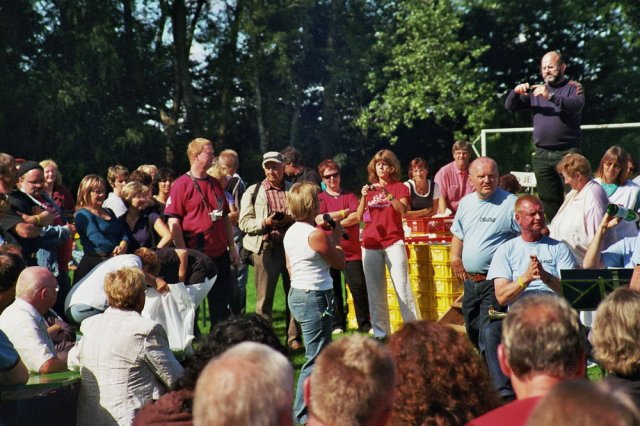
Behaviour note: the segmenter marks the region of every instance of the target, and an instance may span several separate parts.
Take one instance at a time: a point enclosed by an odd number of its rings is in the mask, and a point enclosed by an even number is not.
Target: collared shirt
[[[4,311],[0,316],[0,329],[5,332],[19,354],[28,370],[32,373],[38,373],[42,364],[52,358],[56,357],[56,352],[55,347],[48,334],[46,325],[43,318],[37,310],[29,303],[20,298],[16,298],[14,302],[8,307]]]
[[[435,183],[438,185],[441,195],[445,198],[447,206],[451,209],[453,214],[457,211],[460,200],[466,195],[474,191],[473,187],[469,181],[469,174],[468,169],[464,170],[460,170],[455,164],[455,162],[451,162],[440,169],[436,174],[434,178]]]
[[[286,193],[285,189],[284,180],[281,187],[273,186],[266,178],[262,183],[266,195],[270,213],[277,212],[281,212],[286,213],[287,209]],[[287,229],[279,228],[273,228],[270,232],[264,235],[265,241],[280,242],[282,241],[284,233]]]

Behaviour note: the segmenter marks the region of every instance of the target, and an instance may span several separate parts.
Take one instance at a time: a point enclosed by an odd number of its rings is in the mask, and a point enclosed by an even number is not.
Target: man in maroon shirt
[[[218,181],[206,174],[214,158],[214,151],[210,141],[202,138],[196,138],[189,144],[187,152],[191,166],[189,172],[179,177],[173,184],[165,209],[165,215],[169,216],[168,223],[176,248],[188,248],[198,250],[209,256],[214,262],[218,270],[218,275],[215,283],[208,295],[209,308],[212,325],[230,316],[230,304],[232,292],[231,264],[239,264],[239,256],[234,241],[231,221],[228,216],[229,208],[223,189]]]
[[[564,299],[552,294],[537,294],[525,297],[511,305],[509,312],[503,323],[502,342],[498,348],[498,359],[502,370],[512,383],[517,399],[469,422],[473,426],[505,424],[514,426],[525,425],[530,414],[543,396],[549,393],[554,386],[564,380],[583,377],[585,372],[585,350],[578,315]]]

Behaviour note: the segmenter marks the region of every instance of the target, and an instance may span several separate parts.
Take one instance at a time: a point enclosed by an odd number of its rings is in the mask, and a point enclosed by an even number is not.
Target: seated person
[[[395,376],[393,360],[389,351],[377,341],[361,335],[354,335],[342,338],[332,343],[321,352],[317,359],[311,376],[305,381],[304,390],[305,401],[309,410],[309,419],[308,426],[339,425],[351,425],[355,426],[378,425],[382,426],[389,423],[393,406]]]
[[[145,303],[146,288],[144,275],[140,268],[125,268],[107,274],[103,283],[109,307],[104,313],[85,319],[81,326],[82,338],[69,354],[69,364],[71,369],[80,371],[81,379],[80,393],[77,408],[77,424],[110,424],[131,425],[136,413],[146,402],[158,397],[177,382],[184,370],[170,350],[167,336],[163,328],[157,323],[140,315]]]
[[[193,396],[198,377],[209,361],[236,344],[247,341],[265,344],[280,353],[286,356],[286,351],[267,320],[256,314],[231,316],[215,325],[209,335],[203,337],[194,354],[184,362],[185,374],[172,389],[172,390],[158,399],[147,403],[138,413],[132,425],[139,426],[154,424],[166,424],[176,422],[183,422],[190,425],[192,421]]]
[[[640,292],[634,290],[627,287],[620,287],[608,295],[598,306],[590,338],[593,345],[595,358],[598,362],[608,373],[604,380],[614,386],[623,388],[633,400],[636,406],[640,409],[640,349],[638,345],[640,341]]]
[[[584,269],[607,268],[633,268],[640,264],[640,237],[626,237],[619,240],[607,248],[603,250],[603,243],[605,235],[611,230],[615,228],[621,222],[621,218],[609,215],[605,213],[599,225],[597,232],[588,247],[583,263]]]
[[[195,390],[193,415],[195,424],[205,426],[250,425],[277,426],[289,426],[293,425],[291,408],[293,403],[293,369],[288,359],[280,353],[266,345],[254,342],[243,342],[234,346],[208,363],[198,379]]]
[[[53,373],[67,370],[66,353],[57,353],[53,342],[48,332],[43,316],[55,303],[57,296],[57,285],[56,280],[52,273],[43,267],[29,267],[22,271],[18,279],[16,287],[16,300],[4,310],[0,317],[0,328],[9,338],[30,372],[35,373]]]
[[[25,267],[24,261],[20,255],[12,252],[7,252],[3,253],[0,253],[0,315],[15,299],[17,279]]]
[[[6,385],[23,384],[27,382],[29,377],[29,372],[12,344],[7,337],[5,333],[0,330],[0,385]]]

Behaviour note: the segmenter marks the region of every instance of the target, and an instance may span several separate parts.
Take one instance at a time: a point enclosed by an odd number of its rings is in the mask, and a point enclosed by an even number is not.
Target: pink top
[[[434,180],[439,187],[442,197],[444,197],[447,206],[451,209],[454,214],[457,210],[459,202],[464,196],[474,191],[473,187],[469,181],[469,174],[468,169],[463,171],[460,170],[456,167],[455,162],[451,162],[440,169],[435,175]]]
[[[386,248],[399,241],[404,241],[404,233],[402,225],[402,215],[396,211],[391,202],[385,197],[381,191],[376,190],[367,192],[366,201],[366,208],[369,212],[370,218],[371,219],[368,223],[365,219],[365,225],[362,236],[362,247],[368,249],[377,250]],[[409,189],[401,182],[397,182],[386,185],[385,189],[398,199],[409,197]]]
[[[318,195],[320,207],[319,213],[323,214],[345,209],[349,209],[354,213],[357,209],[358,205],[358,200],[354,193],[348,191],[344,191],[338,196],[333,196],[324,191]],[[345,259],[349,261],[362,259],[359,238],[359,224],[355,224],[344,229],[349,237],[348,241],[341,237],[340,243],[345,255]]]

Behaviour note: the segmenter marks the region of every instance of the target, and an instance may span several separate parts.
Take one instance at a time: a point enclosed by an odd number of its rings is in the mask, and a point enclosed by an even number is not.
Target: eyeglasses
[[[335,173],[327,175],[323,175],[323,179],[328,180],[332,179],[333,178],[337,178],[341,175],[340,174],[339,172],[335,172]]]

